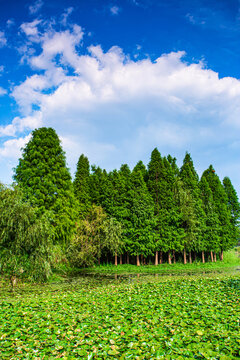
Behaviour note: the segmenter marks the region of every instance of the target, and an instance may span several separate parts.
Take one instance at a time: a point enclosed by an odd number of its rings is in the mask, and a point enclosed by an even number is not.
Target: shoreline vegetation
[[[109,172],[95,165],[90,166],[88,158],[82,154],[77,163],[75,177],[73,181],[66,163],[66,158],[56,131],[52,128],[42,127],[33,131],[30,140],[22,150],[22,155],[14,171],[14,183],[11,188],[0,184],[0,274],[8,277],[13,290],[18,280],[43,283],[54,277],[74,273],[98,272],[103,273],[146,272],[150,273],[174,271],[189,271],[202,262],[203,269],[223,267],[229,260],[224,258],[226,251],[234,248],[239,240],[240,204],[235,190],[229,178],[219,179],[212,165],[202,173],[201,179],[197,174],[190,154],[186,152],[182,166],[178,167],[176,158],[169,155],[163,157],[157,148],[153,150],[147,167],[140,160],[132,170],[126,163]],[[105,265],[112,263],[116,265]]]

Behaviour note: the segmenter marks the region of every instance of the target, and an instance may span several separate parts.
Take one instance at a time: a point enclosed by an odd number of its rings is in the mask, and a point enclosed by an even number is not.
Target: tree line
[[[14,170],[14,185],[10,188],[0,185],[0,270],[14,269],[13,274],[20,272],[32,274],[34,268],[40,268],[42,276],[50,273],[52,264],[64,260],[77,267],[113,262],[143,264],[152,263],[156,265],[166,262],[170,263],[178,261],[191,262],[198,259],[216,261],[218,256],[222,261],[224,251],[236,245],[239,238],[239,225],[240,207],[237,194],[229,178],[225,177],[221,183],[212,165],[204,171],[200,179],[196,171],[190,154],[186,153],[182,166],[178,168],[175,158],[170,155],[166,157],[161,155],[157,148],[153,150],[147,167],[140,160],[132,170],[124,163],[119,170],[107,171],[95,165],[90,168],[89,159],[82,154],[79,158],[73,183],[66,162],[66,158],[59,139],[54,129],[44,127],[33,131],[31,139],[22,151],[22,155],[17,166]]]

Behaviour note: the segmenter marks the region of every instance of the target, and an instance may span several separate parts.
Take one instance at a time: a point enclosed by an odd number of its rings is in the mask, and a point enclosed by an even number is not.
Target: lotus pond
[[[111,278],[80,277],[69,282],[35,287],[22,286],[13,294],[0,289],[0,359],[140,359],[212,359],[227,360],[240,359],[240,272],[225,274],[187,276],[155,276]]]

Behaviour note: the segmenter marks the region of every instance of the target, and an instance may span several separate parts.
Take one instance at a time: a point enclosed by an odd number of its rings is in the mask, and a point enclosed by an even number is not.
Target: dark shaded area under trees
[[[73,183],[66,162],[66,158],[55,130],[51,128],[41,128],[33,131],[31,139],[24,149],[14,176],[16,187],[12,189],[0,188],[0,207],[4,206],[4,197],[8,197],[18,203],[18,213],[21,206],[26,216],[26,220],[22,220],[24,231],[13,224],[19,214],[13,212],[11,207],[5,207],[0,216],[0,238],[1,272],[4,267],[3,256],[8,251],[10,257],[15,245],[20,270],[26,268],[26,263],[37,261],[38,247],[45,255],[45,267],[52,266],[49,255],[50,247],[53,253],[56,246],[61,249],[58,261],[68,261],[76,267],[89,266],[95,264],[108,263],[159,264],[166,262],[170,263],[178,261],[186,263],[199,259],[203,262],[208,260],[216,262],[217,256],[222,260],[224,251],[236,245],[239,238],[239,225],[240,207],[236,192],[228,176],[221,182],[212,165],[204,171],[200,179],[194,167],[190,154],[186,153],[180,170],[172,156],[162,157],[157,148],[153,150],[147,168],[140,160],[131,172],[128,164],[123,164],[119,170],[107,171],[96,166],[90,167],[88,158],[82,154],[79,158]],[[20,245],[19,234],[24,234],[23,239],[27,239],[27,246]],[[29,235],[27,231],[35,226],[35,230]],[[27,220],[28,216],[35,220]]]

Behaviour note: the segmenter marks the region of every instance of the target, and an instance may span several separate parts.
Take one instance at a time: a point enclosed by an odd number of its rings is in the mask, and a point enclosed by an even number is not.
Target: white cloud
[[[73,170],[79,156],[83,151],[91,161],[109,169],[120,166],[125,161],[133,165],[139,159],[148,161],[152,149],[156,146],[165,154],[169,152],[178,158],[188,150],[195,156],[203,155],[199,162],[199,168],[207,168],[209,159],[215,156],[215,164],[220,158],[220,147],[227,155],[232,149],[231,144],[237,144],[240,125],[240,81],[235,78],[219,78],[217,73],[209,69],[202,63],[188,63],[184,60],[185,52],[181,51],[161,55],[153,61],[147,58],[142,60],[131,60],[119,47],[115,46],[104,52],[100,46],[90,46],[87,54],[82,51],[83,32],[80,26],[74,25],[63,31],[55,31],[50,27],[44,30],[44,24],[38,20],[21,25],[21,29],[26,35],[29,48],[33,43],[40,48],[35,53],[27,52],[27,61],[35,73],[13,89],[12,95],[19,106],[21,114],[6,126],[0,128],[1,137],[19,136],[23,133],[40,126],[52,126],[61,137],[67,154],[68,161]],[[0,149],[2,157],[14,154],[10,150],[9,142],[5,142]]]
[[[0,48],[6,46],[7,42],[7,40],[5,36],[5,33],[2,31],[0,31]]]
[[[29,37],[32,42],[39,42],[39,33],[38,26],[41,22],[41,20],[35,19],[34,21],[26,23],[21,24],[20,28],[25,34],[25,35]]]
[[[20,133],[21,133],[27,130],[32,130],[41,126],[42,120],[42,112],[38,111],[35,111],[32,116],[23,117],[23,118],[19,117],[15,117],[12,122],[13,123],[6,125],[8,126],[0,126],[0,137],[10,136],[13,137]]]
[[[70,7],[66,9],[62,16],[61,20],[61,24],[65,26],[67,26],[68,17],[70,16],[74,9],[73,7]]]
[[[1,87],[0,88],[0,96],[7,94],[7,90]]]
[[[110,11],[112,15],[118,15],[120,11],[120,8],[119,7],[115,5],[115,6],[110,7]]]
[[[31,15],[35,15],[42,7],[44,3],[42,0],[37,0],[36,2],[29,6],[29,12]]]
[[[0,148],[0,158],[9,158],[17,160],[20,157],[21,153],[21,148],[22,148],[27,144],[31,137],[30,133],[29,135],[25,136],[26,137],[21,137],[17,139],[12,139],[5,141],[4,146]]]

